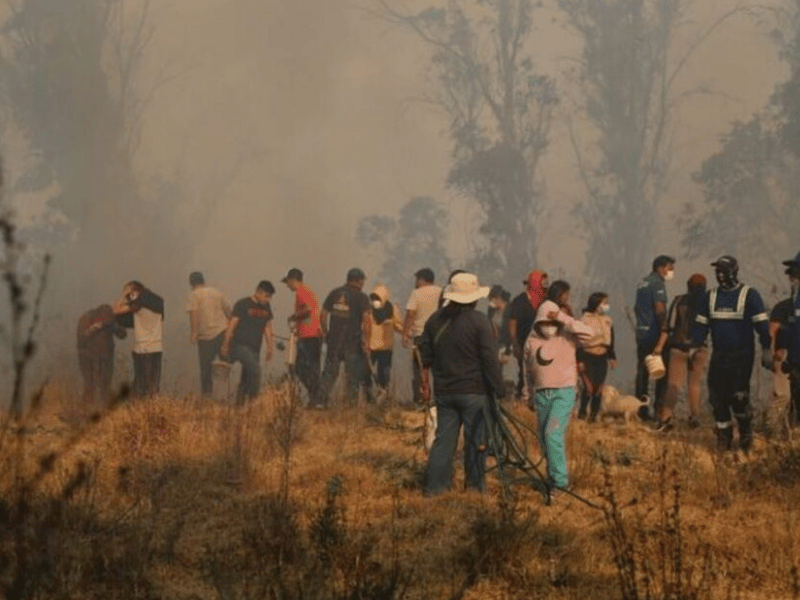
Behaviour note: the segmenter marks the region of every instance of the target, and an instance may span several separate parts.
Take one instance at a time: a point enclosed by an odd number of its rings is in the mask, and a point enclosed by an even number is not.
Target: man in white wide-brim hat
[[[491,288],[479,286],[477,277],[470,273],[461,273],[454,276],[443,292],[448,303],[432,315],[426,323],[420,341],[420,353],[424,370],[422,378],[422,395],[426,400],[430,398],[429,372],[432,371],[436,394],[437,420],[436,436],[429,455],[424,492],[427,497],[450,490],[453,470],[453,462],[460,426],[464,427],[464,453],[465,487],[482,491],[484,487],[486,450],[484,408],[492,395],[501,398],[505,392],[492,329],[487,316],[475,309],[478,300],[487,296]]]

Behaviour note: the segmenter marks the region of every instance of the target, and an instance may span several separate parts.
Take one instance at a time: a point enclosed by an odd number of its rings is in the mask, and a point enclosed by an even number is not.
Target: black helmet
[[[727,255],[723,255],[710,265],[716,268],[715,269],[718,281],[723,288],[734,288],[738,283],[738,261],[733,256]]]

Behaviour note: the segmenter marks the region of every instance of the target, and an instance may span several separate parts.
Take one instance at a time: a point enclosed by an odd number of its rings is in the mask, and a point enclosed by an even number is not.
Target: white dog
[[[622,395],[614,386],[605,385],[601,397],[601,403],[598,415],[598,418],[608,415],[625,417],[624,418],[626,424],[632,420],[639,421],[638,411],[643,406],[648,406],[649,400],[642,401],[634,396],[628,395]]]

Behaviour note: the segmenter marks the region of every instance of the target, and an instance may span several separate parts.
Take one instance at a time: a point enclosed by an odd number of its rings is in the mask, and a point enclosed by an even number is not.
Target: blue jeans
[[[436,495],[450,489],[453,475],[453,461],[457,445],[459,430],[463,424],[464,432],[464,455],[465,487],[483,491],[485,476],[486,444],[486,432],[484,416],[484,408],[489,400],[488,396],[481,394],[440,395],[436,397],[437,417],[436,436],[428,459],[424,492],[426,496]]]
[[[243,345],[236,345],[231,352],[231,360],[240,362],[242,367],[240,382],[237,390],[236,401],[237,405],[242,405],[245,401],[253,398],[257,396],[260,390],[260,352],[253,351],[250,347]]]
[[[346,392],[349,405],[356,406],[358,399],[359,391],[366,379],[366,357],[359,346],[341,347],[337,354],[335,349],[328,348],[321,378],[318,402],[326,408],[330,403],[330,395],[340,371],[340,364],[344,361],[346,384]]]
[[[574,388],[550,388],[537,390],[530,401],[537,414],[539,439],[547,462],[548,485],[564,488],[569,484],[565,443],[566,431],[575,402],[576,393]]]
[[[201,389],[203,395],[211,395],[213,390],[212,363],[216,356],[218,355],[224,339],[224,331],[214,338],[208,340],[198,339],[197,343],[200,372]]]

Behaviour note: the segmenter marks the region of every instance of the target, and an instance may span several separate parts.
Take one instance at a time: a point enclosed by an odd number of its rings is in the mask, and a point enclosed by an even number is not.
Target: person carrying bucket
[[[653,415],[657,415],[666,389],[666,379],[655,377],[654,370],[658,372],[658,360],[649,357],[660,354],[663,348],[657,348],[658,341],[666,320],[668,300],[665,283],[674,278],[675,258],[662,255],[655,258],[652,264],[652,272],[644,278],[637,288],[634,310],[636,322],[637,370],[635,384],[635,395],[642,400],[647,400],[650,379],[656,379],[655,392],[653,400]],[[639,417],[648,419],[652,417],[644,405]]]

